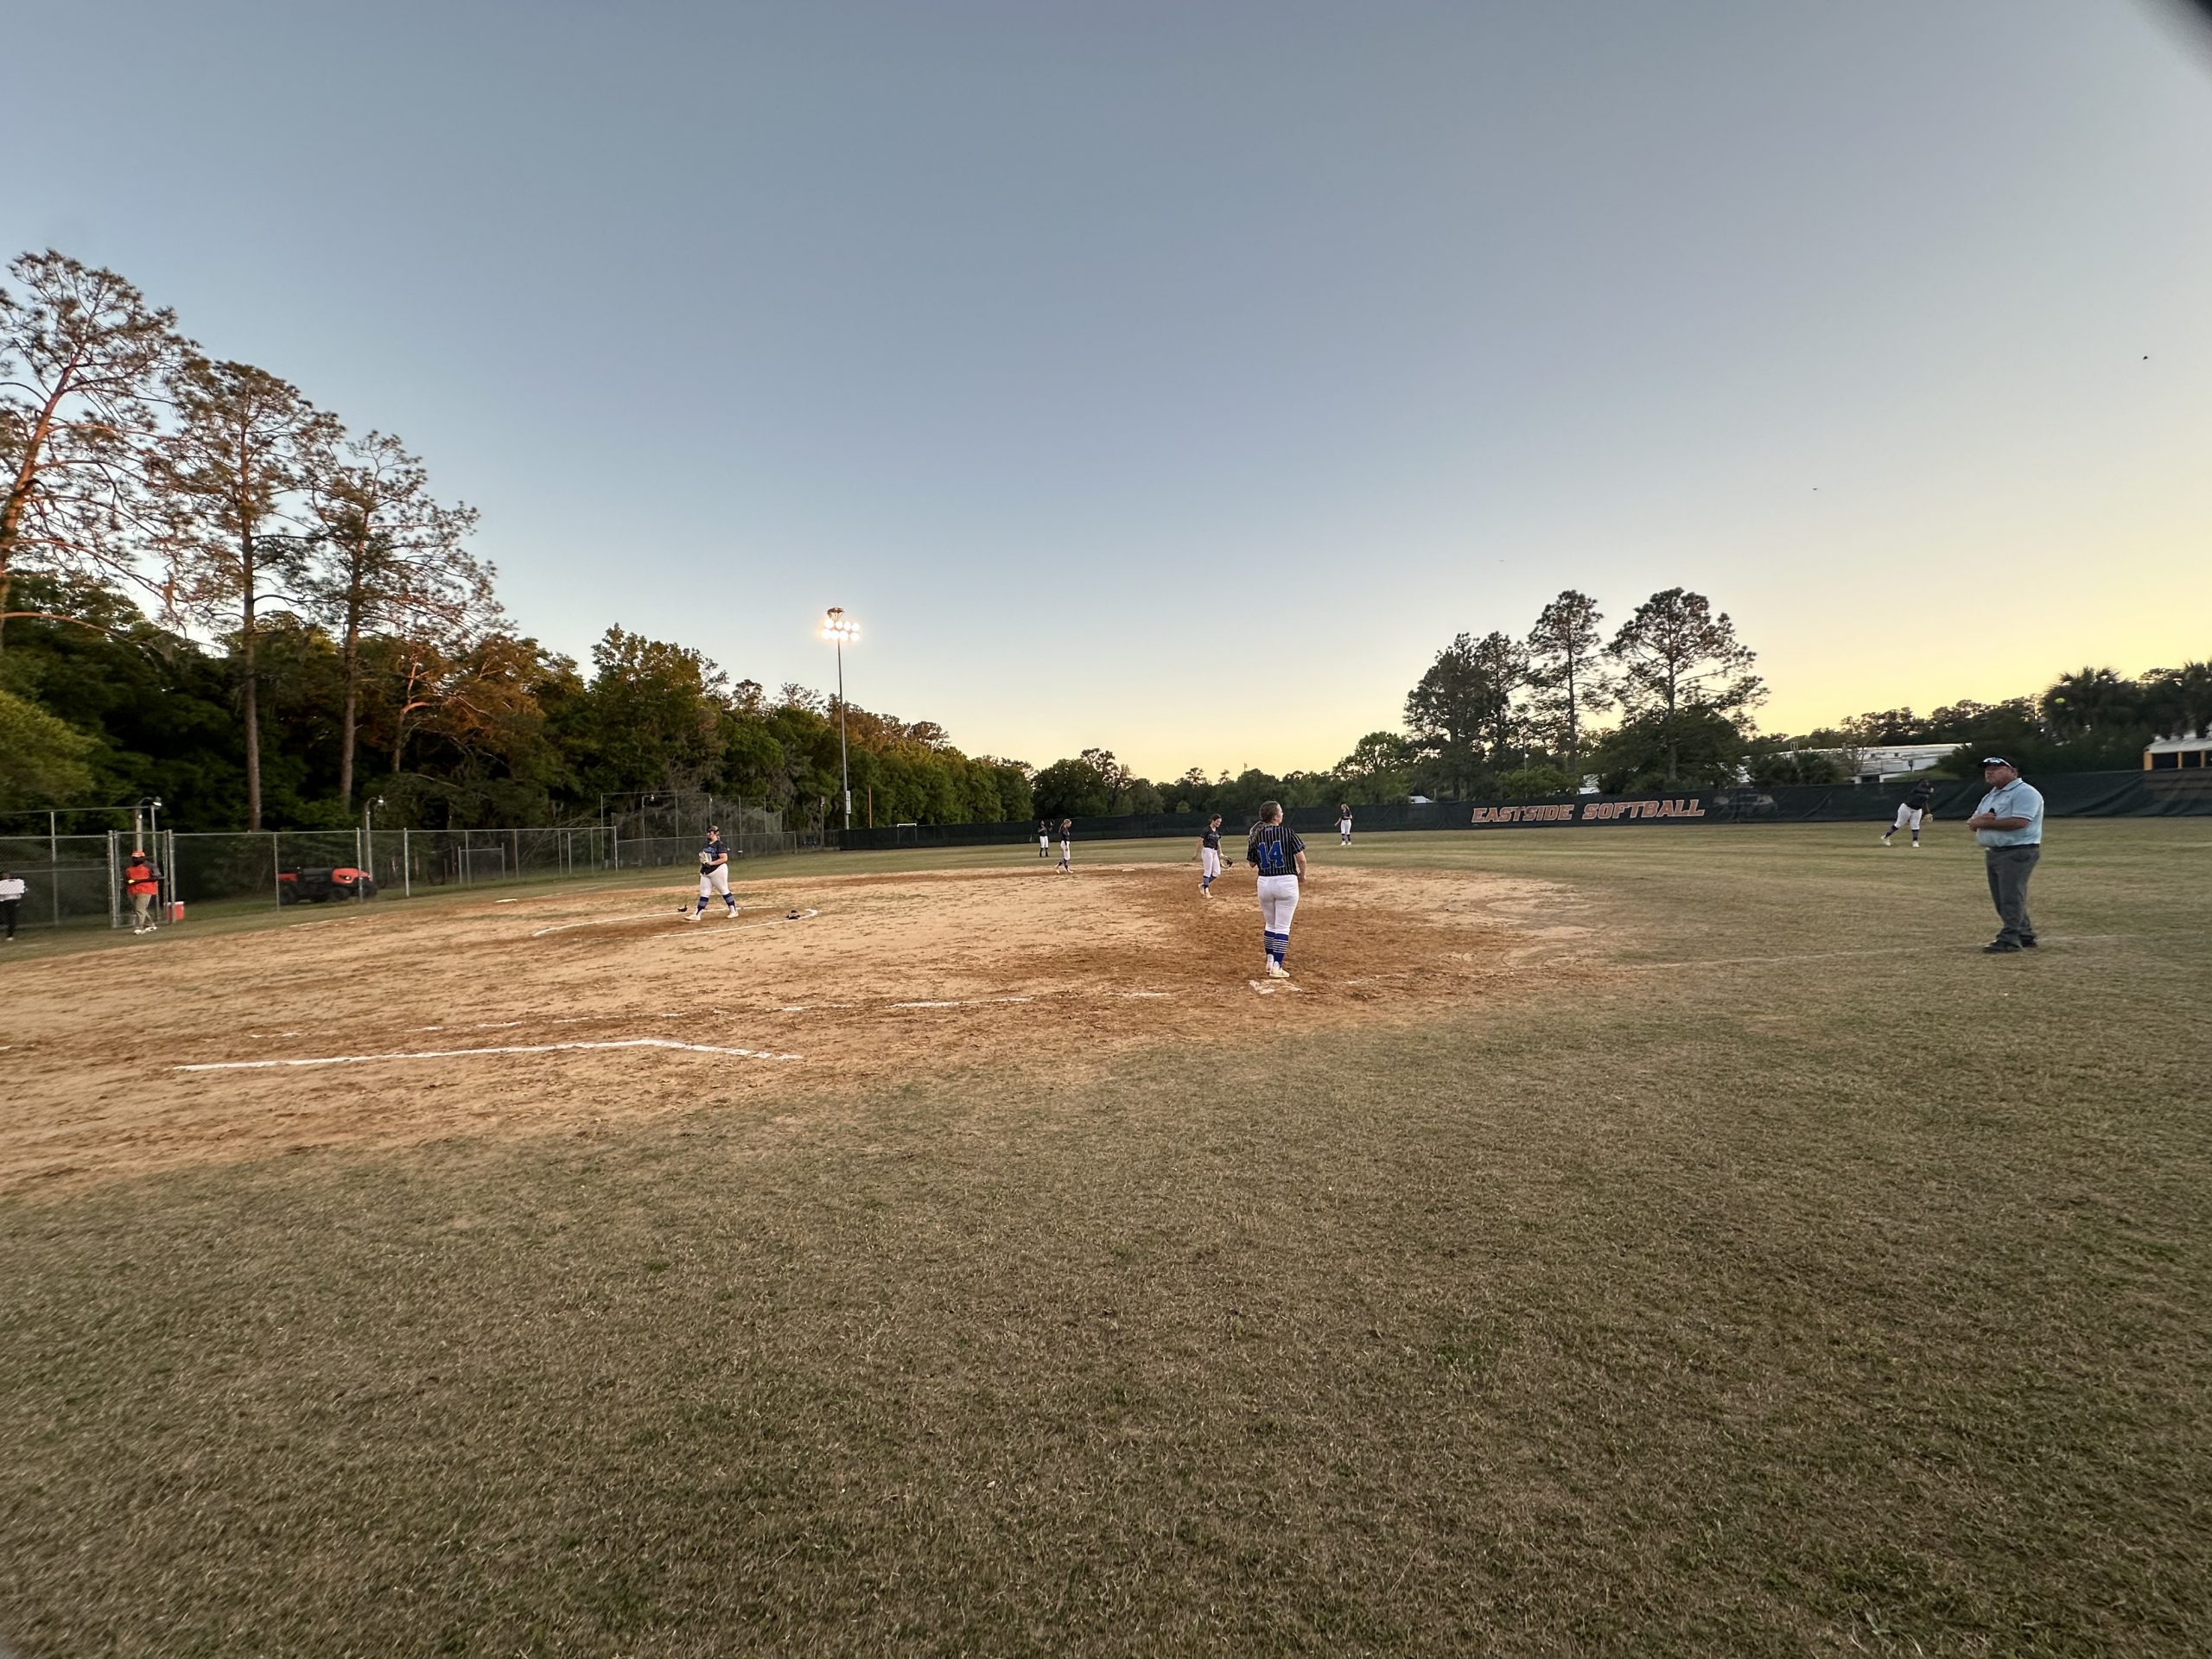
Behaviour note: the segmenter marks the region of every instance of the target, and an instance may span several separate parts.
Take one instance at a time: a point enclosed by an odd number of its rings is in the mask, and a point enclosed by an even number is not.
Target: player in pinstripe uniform
[[[731,921],[739,918],[740,908],[728,889],[728,853],[717,826],[710,826],[708,839],[699,851],[700,877],[696,910],[688,912],[688,919],[696,922],[704,916],[711,896],[720,895],[725,904],[727,914]]]
[[[1268,978],[1289,978],[1284,962],[1291,925],[1307,866],[1303,840],[1282,823],[1282,806],[1274,801],[1262,806],[1261,819],[1249,834],[1245,858],[1258,871],[1257,891],[1262,918]]]
[[[1207,828],[1202,834],[1198,846],[1202,873],[1201,896],[1211,898],[1210,887],[1221,874],[1223,866],[1220,849],[1222,816],[1217,813],[1211,817]]]

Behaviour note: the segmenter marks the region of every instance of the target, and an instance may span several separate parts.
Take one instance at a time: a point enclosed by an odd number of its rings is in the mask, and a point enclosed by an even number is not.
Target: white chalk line
[[[1032,1002],[1037,999],[1029,995],[1006,995],[1001,996],[963,999],[919,1001],[891,1002],[887,1007],[895,1009],[932,1009]]]
[[[695,948],[712,948],[715,937],[764,927],[789,925],[818,917],[819,910],[809,907],[801,911],[798,914],[772,917],[758,922],[735,924],[715,928],[704,931],[696,942]]]
[[[662,1039],[641,1038],[614,1040],[573,1041],[534,1045],[513,1045],[454,1050],[196,1063],[173,1065],[170,1070],[189,1073],[254,1069],[299,1068],[417,1060],[428,1060],[595,1050],[655,1049],[695,1052],[767,1061],[799,1061],[803,1056],[742,1048],[689,1043]]]
[[[619,916],[597,918],[556,925],[534,930],[530,937],[536,938],[563,931],[588,927],[613,925],[645,919],[663,919],[668,912],[658,909],[651,912],[632,912]],[[718,931],[725,932],[743,931],[813,918],[820,914],[818,909],[808,908],[795,916],[778,916],[751,923],[739,922],[733,926],[726,925]],[[677,914],[687,913],[680,906]]]
[[[540,928],[533,931],[531,937],[534,938],[576,929],[646,919],[663,919],[667,913],[664,909],[649,912],[632,912],[619,916],[594,918]]]
[[[1144,999],[1171,998],[1177,994],[1160,989],[1112,992],[1065,991],[955,999],[936,999],[868,1002],[841,1001],[810,1004],[772,1005],[760,1011],[767,1014],[794,1014],[828,1010],[883,1012],[895,1010],[938,1010],[1077,1000],[1084,998]]]

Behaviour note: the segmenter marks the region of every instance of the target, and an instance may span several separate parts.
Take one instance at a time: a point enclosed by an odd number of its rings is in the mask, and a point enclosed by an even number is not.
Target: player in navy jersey
[[[1051,830],[1048,821],[1040,819],[1038,823],[1038,836],[1040,861],[1049,856]]]
[[[1920,844],[1921,829],[1924,817],[1933,817],[1929,810],[1935,791],[1933,784],[1926,779],[1914,781],[1897,809],[1891,827],[1881,836],[1881,844],[1887,847],[1898,829],[1910,828],[1911,845],[1916,849]]]
[[[696,909],[687,913],[687,919],[695,922],[704,916],[711,895],[719,894],[724,901],[728,917],[734,921],[741,911],[728,890],[728,851],[717,827],[710,825],[708,838],[699,851],[700,879]]]
[[[1221,874],[1222,866],[1220,849],[1222,817],[1217,813],[1211,817],[1199,840],[1198,849],[1202,873],[1201,896],[1210,898],[1211,885]]]
[[[1352,811],[1349,804],[1340,804],[1338,820],[1338,828],[1340,838],[1340,845],[1350,845],[1352,838]]]
[[[1061,854],[1057,868],[1058,872],[1071,873],[1072,820],[1065,817],[1060,823]]]
[[[1303,840],[1282,823],[1282,807],[1276,802],[1262,804],[1260,823],[1250,831],[1245,857],[1258,871],[1257,889],[1262,916],[1267,976],[1270,978],[1289,978],[1284,962],[1293,915],[1298,905],[1300,884],[1307,869]]]

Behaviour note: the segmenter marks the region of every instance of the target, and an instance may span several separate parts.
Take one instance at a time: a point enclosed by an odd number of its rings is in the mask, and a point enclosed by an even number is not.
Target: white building
[[[2201,732],[2169,738],[2161,738],[2146,747],[2142,759],[2145,771],[2196,770],[2212,768],[2212,735]]]
[[[1861,783],[1879,783],[1914,775],[1936,765],[1961,747],[1956,741],[1946,743],[1882,746],[1853,750],[1835,748],[1801,751],[1828,756],[1842,766],[1853,780]]]

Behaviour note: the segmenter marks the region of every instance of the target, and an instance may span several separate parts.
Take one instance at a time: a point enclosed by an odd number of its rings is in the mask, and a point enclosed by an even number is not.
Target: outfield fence
[[[1585,795],[1451,802],[1401,802],[1355,806],[1357,834],[1589,825],[1627,827],[1662,822],[1719,823],[1890,821],[1910,785],[1895,781],[1878,785],[1690,789],[1662,794]],[[2052,817],[2212,816],[2212,772],[2132,772],[2053,774],[2029,779],[2044,795],[2047,815]],[[1035,843],[1038,823],[1033,819],[999,823],[907,824],[841,832],[836,839],[847,850],[892,849],[899,847]],[[1189,812],[1109,816],[1077,820],[1077,837],[1093,841],[1198,836],[1210,815]],[[1935,812],[1939,821],[1967,817],[1986,790],[1980,780],[1930,780],[1936,782]],[[1290,808],[1285,820],[1306,836],[1334,834],[1334,806]],[[1233,836],[1242,836],[1253,814],[1230,814],[1224,825]]]

